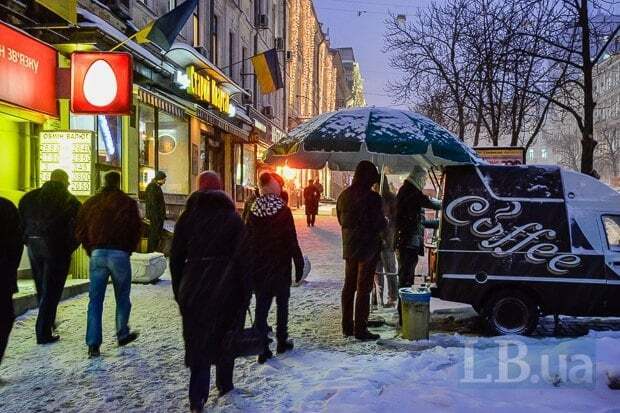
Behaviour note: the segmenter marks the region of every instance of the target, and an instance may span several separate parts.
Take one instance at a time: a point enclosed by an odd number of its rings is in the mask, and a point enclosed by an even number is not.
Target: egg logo
[[[71,57],[71,109],[72,113],[91,114],[111,114],[122,115],[130,113],[132,97],[132,59],[130,53],[118,52],[85,52],[83,53],[73,53]]]
[[[115,99],[118,89],[116,77],[112,68],[105,60],[96,60],[89,68],[84,78],[83,93],[87,101],[94,106],[103,107],[110,105]]]

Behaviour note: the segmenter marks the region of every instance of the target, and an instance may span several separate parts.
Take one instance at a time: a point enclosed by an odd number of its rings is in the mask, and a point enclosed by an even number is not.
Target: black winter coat
[[[292,260],[295,264],[297,280],[301,279],[304,263],[298,241],[293,217],[291,211],[277,195],[266,195],[258,198],[253,205],[248,221],[249,239],[254,259],[254,270],[256,279],[255,292],[275,295],[290,288],[292,282],[291,278],[292,272]]]
[[[0,197],[0,295],[4,296],[7,293],[11,295],[17,291],[17,271],[22,254],[23,248],[22,235],[20,225],[20,219],[17,208],[8,200]]]
[[[204,368],[227,356],[222,345],[223,337],[231,330],[243,327],[242,323],[249,304],[251,293],[250,283],[252,264],[248,257],[238,254],[247,251],[246,236],[244,225],[228,195],[221,191],[199,191],[191,195],[175,227],[170,259],[173,292],[182,316],[185,345],[185,361],[187,366],[195,368]]]
[[[52,256],[66,256],[71,254],[79,245],[75,235],[78,213],[82,204],[65,187],[61,182],[48,181],[40,188],[29,192],[19,201],[19,210],[21,217],[24,237],[24,241],[31,247],[37,248],[40,253]]]
[[[147,186],[145,193],[145,215],[148,220],[155,222],[163,222],[166,217],[166,209],[165,200],[161,186],[154,181],[151,181]]]
[[[410,182],[406,180],[398,192],[397,196],[396,217],[396,233],[395,244],[396,248],[405,248],[410,244],[414,235],[424,235],[419,233],[420,229],[420,220],[423,212],[421,208],[436,209],[431,199]],[[419,253],[424,252],[421,247]]]
[[[354,184],[342,192],[337,201],[337,212],[338,220],[342,228],[343,248],[343,258],[364,261],[374,258],[379,253],[381,246],[381,235],[386,227],[386,222],[383,212],[382,198],[379,194],[361,185]]]
[[[311,185],[307,187],[303,191],[304,196],[305,210],[306,215],[317,215],[319,211],[319,206],[321,194],[315,185]]]

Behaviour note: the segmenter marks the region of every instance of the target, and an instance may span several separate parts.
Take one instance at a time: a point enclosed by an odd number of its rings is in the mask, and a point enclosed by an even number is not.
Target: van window
[[[616,251],[620,251],[620,215],[604,215],[603,218],[603,222],[607,239],[607,242],[610,250]]]

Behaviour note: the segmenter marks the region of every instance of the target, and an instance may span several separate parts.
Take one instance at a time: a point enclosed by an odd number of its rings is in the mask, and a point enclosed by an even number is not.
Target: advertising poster
[[[526,165],[525,151],[525,147],[474,147],[475,151],[485,160],[492,165],[506,165],[510,166],[521,165]]]

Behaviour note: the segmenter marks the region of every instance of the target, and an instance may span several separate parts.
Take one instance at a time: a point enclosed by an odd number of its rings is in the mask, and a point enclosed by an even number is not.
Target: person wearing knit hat
[[[386,226],[386,221],[383,213],[381,196],[372,190],[373,185],[379,182],[380,176],[375,165],[368,161],[361,161],[358,165],[355,172],[352,185],[343,191],[337,201],[337,217],[342,228],[343,248],[343,257],[345,261],[345,281],[342,292],[342,329],[345,336],[354,336],[359,340],[365,341],[377,339],[381,337],[368,331],[368,321],[370,301],[370,296],[381,245],[381,234]]]
[[[155,175],[153,179],[148,185],[145,191],[145,215],[149,222],[148,240],[147,247],[147,252],[153,252],[158,249],[163,229],[164,222],[166,218],[166,206],[163,192],[161,188],[166,182],[167,175],[162,171],[158,171]]]
[[[399,288],[411,287],[414,283],[415,270],[420,256],[424,256],[424,227],[422,223],[424,215],[423,208],[438,210],[441,206],[422,192],[426,183],[427,171],[416,165],[407,178],[397,194],[396,207],[396,222],[395,245],[397,252],[399,272],[398,276]],[[398,307],[400,324],[403,324],[400,303]]]
[[[257,281],[255,289],[256,296],[255,325],[266,337],[268,333],[267,319],[272,302],[275,297],[277,308],[277,327],[276,331],[277,345],[277,353],[283,353],[293,348],[293,342],[288,339],[288,313],[292,272],[291,262],[295,262],[295,281],[299,282],[303,276],[304,260],[298,241],[292,213],[282,198],[281,178],[275,174],[266,172],[259,177],[260,195],[252,205],[247,221],[247,225],[253,260],[253,266]],[[258,355],[258,361],[261,365],[274,355],[267,344],[262,354]]]

